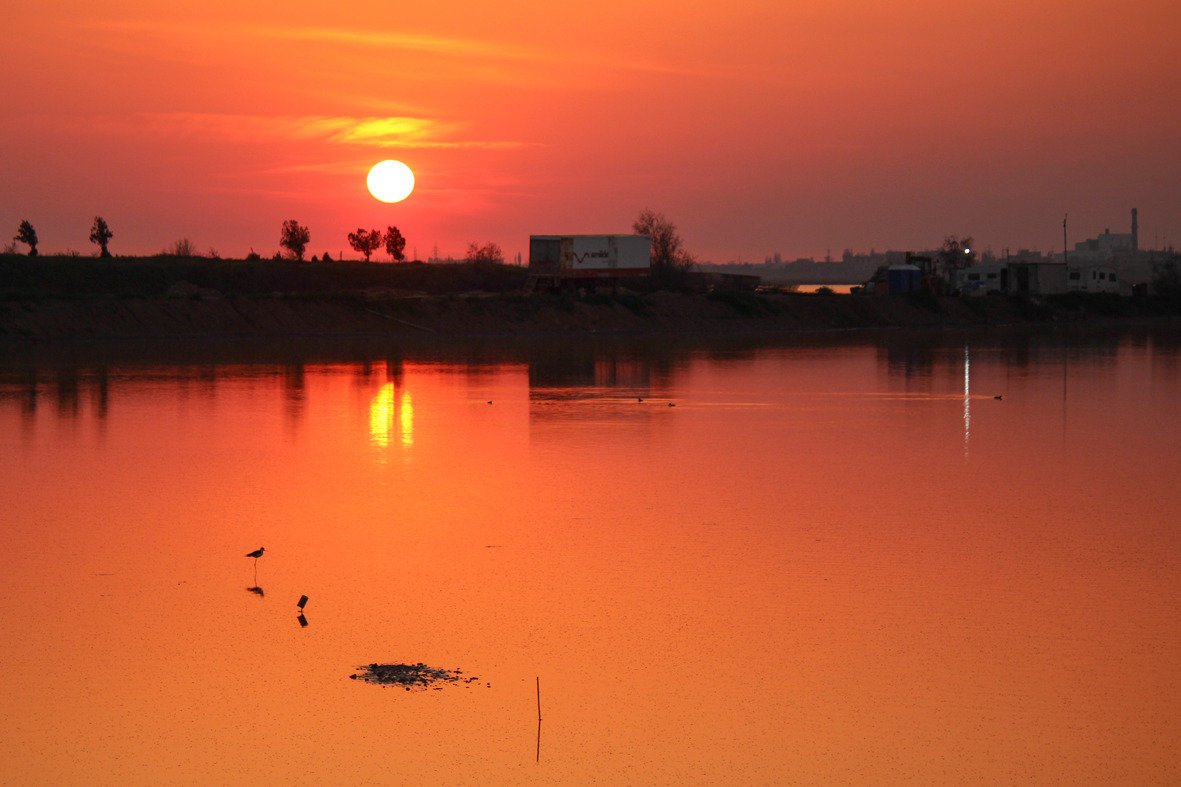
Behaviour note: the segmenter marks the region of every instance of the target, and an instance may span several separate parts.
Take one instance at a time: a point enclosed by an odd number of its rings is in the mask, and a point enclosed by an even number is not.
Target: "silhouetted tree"
[[[17,235],[13,237],[15,242],[23,243],[29,246],[28,256],[37,256],[37,250],[38,238],[33,226],[28,220],[22,220],[19,226]]]
[[[663,215],[645,208],[633,223],[633,229],[636,234],[645,235],[651,239],[651,278],[662,285],[680,286],[684,284],[688,274],[696,260],[683,248],[682,241],[674,224]]]
[[[186,237],[176,241],[163,251],[163,255],[186,258],[190,258],[199,256],[195,243]]]
[[[494,243],[489,243],[482,246],[475,242],[470,242],[464,261],[471,263],[486,264],[503,261],[503,253],[500,247]]]
[[[967,236],[961,238],[954,235],[948,235],[944,240],[937,255],[938,264],[941,271],[946,275],[950,275],[952,271],[959,270],[971,266],[974,262],[975,253],[972,251],[973,239]]]
[[[394,262],[400,262],[405,260],[404,249],[406,245],[406,240],[395,226],[389,226],[384,237],[384,243],[386,251]]]
[[[296,220],[288,220],[283,223],[280,242],[280,246],[288,250],[295,260],[302,261],[305,250],[310,240],[310,234],[308,228],[299,224]]]
[[[382,233],[375,229],[368,231],[360,227],[356,232],[348,234],[348,241],[351,247],[364,255],[366,264],[370,261],[371,254],[382,245]]]
[[[108,249],[108,244],[113,235],[106,221],[100,216],[96,216],[93,223],[89,238],[92,243],[97,243],[100,247],[100,257],[111,257],[110,253]]]

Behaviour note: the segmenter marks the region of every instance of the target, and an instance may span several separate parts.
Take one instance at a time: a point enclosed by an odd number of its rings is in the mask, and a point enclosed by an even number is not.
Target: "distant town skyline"
[[[296,0],[279,16],[257,0],[202,5],[201,14],[157,0],[128,5],[104,0],[83,6],[48,0],[4,7],[0,18],[15,35],[7,47],[0,148],[5,170],[0,226],[6,245],[23,219],[35,225],[43,253],[94,251],[88,237],[95,215],[107,219],[113,254],[153,254],[187,237],[197,250],[235,257],[276,252],[282,223],[293,218],[310,229],[309,253],[352,256],[347,233],[396,225],[418,256],[462,256],[469,242],[498,244],[510,260],[527,251],[529,234],[626,233],[644,207],[661,212],[678,226],[688,250],[704,262],[840,257],[844,250],[930,249],[950,234],[972,236],[981,248],[1061,252],[1064,214],[1070,243],[1127,230],[1130,209],[1138,207],[1140,248],[1174,244],[1181,234],[1181,148],[1175,98],[1181,90],[1175,45],[1181,14],[1175,3],[1147,0],[1130,6],[1057,0],[1030,6],[971,0],[949,5],[913,0],[883,6],[847,0],[830,3],[773,0],[623,3],[619,0],[478,7],[452,0],[417,7],[358,0],[341,9]],[[392,157],[415,171],[415,191],[404,203],[378,203],[365,188],[369,167]]]

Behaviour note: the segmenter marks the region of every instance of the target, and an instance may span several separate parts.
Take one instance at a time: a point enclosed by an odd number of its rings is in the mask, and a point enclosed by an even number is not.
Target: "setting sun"
[[[368,173],[367,184],[369,190],[376,199],[389,203],[403,201],[412,191],[415,184],[414,174],[409,167],[401,162],[393,160],[385,160],[375,165]]]

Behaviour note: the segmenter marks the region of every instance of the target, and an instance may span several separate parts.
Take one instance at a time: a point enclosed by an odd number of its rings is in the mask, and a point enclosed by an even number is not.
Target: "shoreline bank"
[[[1033,300],[1002,297],[966,298],[940,297],[762,294],[735,292],[696,294],[658,292],[646,295],[535,296],[482,294],[404,297],[358,293],[329,296],[224,296],[194,294],[186,297],[142,298],[46,298],[0,301],[0,341],[11,344],[85,340],[346,337],[399,338],[451,338],[628,335],[767,335],[882,329],[947,330],[1030,325],[1174,324],[1179,320],[1176,304],[1162,300],[1091,296]]]

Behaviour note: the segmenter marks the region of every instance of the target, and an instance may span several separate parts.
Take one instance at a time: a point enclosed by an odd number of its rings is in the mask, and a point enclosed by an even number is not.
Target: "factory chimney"
[[[1131,212],[1131,218],[1132,222],[1131,227],[1131,231],[1132,251],[1138,251],[1138,220],[1137,216],[1138,212],[1136,208],[1133,208]]]

